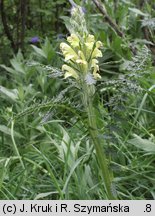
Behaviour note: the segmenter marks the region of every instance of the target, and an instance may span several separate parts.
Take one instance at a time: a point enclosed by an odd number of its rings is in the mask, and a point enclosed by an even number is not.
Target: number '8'
[[[146,204],[146,212],[151,212],[151,204]]]

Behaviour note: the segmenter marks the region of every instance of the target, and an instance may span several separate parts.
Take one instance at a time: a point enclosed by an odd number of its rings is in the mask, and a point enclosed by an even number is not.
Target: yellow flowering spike
[[[72,34],[68,37],[67,38],[68,44],[63,42],[60,45],[60,49],[61,49],[64,56],[66,62],[72,62],[73,67],[66,64],[62,65],[62,70],[65,71],[65,78],[72,76],[76,79],[85,79],[86,75],[89,73],[96,79],[100,78],[102,77],[98,74],[99,68],[98,63],[99,63],[97,59],[98,57],[102,57],[102,53],[99,48],[103,45],[101,41],[95,41],[95,37],[90,34],[86,34],[82,36],[84,37],[80,39],[76,34]],[[75,69],[74,68],[78,68],[78,71]]]
[[[78,37],[79,36],[74,35],[76,34],[71,34],[71,36],[67,37],[67,41],[70,43],[73,48],[79,47],[79,43],[80,41]]]
[[[65,64],[62,66],[62,71],[65,71],[65,73],[64,77],[67,78],[71,76],[75,78],[76,79],[79,77],[76,71],[71,67]]]

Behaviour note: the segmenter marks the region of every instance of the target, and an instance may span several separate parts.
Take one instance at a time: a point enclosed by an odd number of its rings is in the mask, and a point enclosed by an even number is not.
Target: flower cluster
[[[98,72],[99,72],[98,60],[97,59],[98,57],[102,57],[102,53],[99,49],[102,45],[101,41],[95,41],[95,40],[94,36],[89,34],[84,36],[83,38],[79,38],[76,34],[71,34],[68,38],[67,36],[67,41],[68,43],[63,42],[60,44],[60,48],[65,58],[65,63],[67,63],[62,66],[62,71],[66,72],[65,73],[65,78],[72,76],[76,79],[85,79],[85,78],[88,74],[92,74],[94,79],[96,79],[101,78],[101,77]]]

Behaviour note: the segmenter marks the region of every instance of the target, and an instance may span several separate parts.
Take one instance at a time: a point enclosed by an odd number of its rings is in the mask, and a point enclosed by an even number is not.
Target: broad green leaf
[[[146,16],[148,16],[148,14],[144,13],[138,9],[136,8],[129,8],[129,10],[133,12],[137,15]]]
[[[139,136],[137,135],[133,135],[136,137],[134,138],[129,140],[128,143],[129,143],[137,147],[138,148],[139,148],[145,151],[150,153],[155,154],[155,143],[152,142],[147,139],[143,139]]]
[[[11,129],[4,125],[0,125],[0,131],[4,133],[4,134],[11,135]],[[14,136],[19,138],[23,138],[23,136],[17,132],[15,130],[14,132]]]
[[[0,67],[4,68],[7,72],[14,74],[15,72],[15,70],[11,68],[4,65],[0,65]]]
[[[23,66],[22,63],[18,62],[16,59],[12,59],[11,61],[10,59],[11,64],[16,71],[21,73],[24,74],[25,74],[25,71]]]
[[[0,86],[0,93],[2,93],[11,99],[15,101],[18,99],[18,93],[17,89],[13,89],[11,90],[6,88],[2,86]]]
[[[33,45],[31,45],[35,52],[45,58],[47,58],[47,57],[44,51],[41,49]]]

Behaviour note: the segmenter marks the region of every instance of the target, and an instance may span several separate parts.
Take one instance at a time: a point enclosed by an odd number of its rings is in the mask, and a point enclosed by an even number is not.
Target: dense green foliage
[[[64,79],[64,74],[61,70],[63,59],[59,46],[69,34],[71,2],[63,0],[53,1],[47,0],[45,5],[43,0],[14,1],[0,1],[1,7],[0,33],[1,37],[0,44],[0,162],[0,199],[107,199],[96,153],[89,135],[89,127],[86,113],[81,102],[81,92],[72,78]],[[107,163],[113,177],[111,188],[113,194],[119,199],[155,199],[155,100],[155,75],[154,71],[155,57],[155,6],[153,1],[130,0],[111,0],[101,1],[106,13],[102,13],[93,1],[88,0],[84,1],[74,1],[83,8],[89,32],[103,43],[102,53],[103,57],[99,61],[101,79],[97,81],[94,104],[96,119],[100,136],[99,139],[104,140],[104,148],[107,158]],[[108,21],[113,20],[114,26]]]

